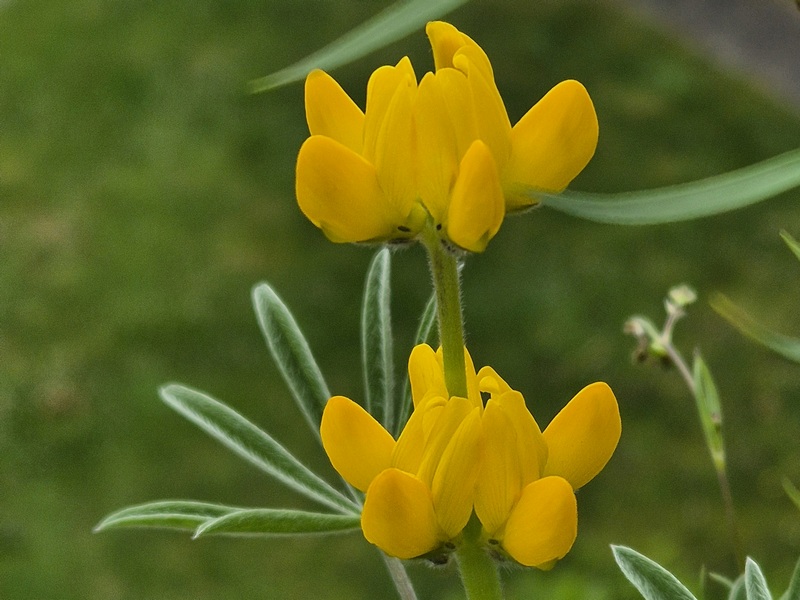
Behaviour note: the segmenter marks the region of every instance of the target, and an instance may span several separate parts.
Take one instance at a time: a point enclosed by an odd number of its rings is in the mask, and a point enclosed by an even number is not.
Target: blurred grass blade
[[[302,413],[315,435],[319,438],[319,428],[324,407],[330,397],[330,392],[305,338],[289,310],[271,287],[266,282],[256,286],[252,292],[252,300],[259,324],[273,358]]]
[[[772,600],[772,597],[768,589],[766,581],[760,568],[754,560],[748,557],[746,562],[745,571],[745,584],[747,592],[747,600]]]
[[[362,365],[363,369],[366,395],[365,404],[366,408],[387,430],[391,431],[394,417],[394,369],[390,301],[390,291],[391,255],[388,248],[383,248],[376,253],[371,262],[366,277],[362,307],[361,334]]]
[[[282,534],[312,534],[341,532],[360,528],[360,516],[355,514],[348,515],[317,513],[296,510],[266,509],[247,509],[239,510],[205,522],[197,528],[194,538],[215,534],[242,536],[260,536]]]
[[[780,234],[782,238],[787,245],[794,254],[800,261],[800,245],[789,233],[785,231],[781,231]]]
[[[800,600],[800,559],[796,564],[788,589],[781,598],[781,600]]]
[[[568,191],[557,195],[531,191],[532,196],[541,200],[542,204],[571,215],[598,222],[629,225],[649,225],[676,222],[714,215],[745,207],[800,186],[800,150],[795,150],[747,167],[717,176],[689,183],[643,191],[614,194],[595,194]]]
[[[438,334],[436,326],[436,298],[434,292],[429,299],[422,313],[416,333],[415,338],[414,346],[424,343],[426,343],[436,348],[436,338]],[[406,370],[404,370],[405,375],[403,379],[404,383],[398,415],[394,433],[398,436],[402,430],[408,419],[411,411],[412,403],[410,384]]]
[[[105,517],[95,528],[95,532],[117,528],[146,527],[193,531],[206,522],[230,513],[240,511],[240,508],[208,503],[192,501],[157,501],[139,505],[133,506],[122,509]]]
[[[800,509],[800,490],[798,490],[788,478],[783,478],[783,486],[785,491],[794,504]]]
[[[170,384],[159,389],[160,395],[165,403],[245,459],[285,484],[306,496],[346,514],[360,512],[358,507],[301,463],[269,435],[227,406],[200,392],[177,384]]]
[[[711,300],[711,305],[714,310],[743,333],[755,341],[792,361],[800,363],[800,339],[790,337],[774,332],[757,322],[725,296],[717,293]]]
[[[251,93],[265,92],[304,79],[309,72],[316,68],[328,70],[344,65],[402,38],[412,32],[421,28],[427,21],[437,19],[465,3],[468,0],[409,0],[395,3],[318,51],[285,68],[250,83]]]
[[[627,547],[612,545],[612,550],[616,561],[625,576],[636,588],[646,600],[696,600],[694,596],[668,571],[655,562],[632,549]]]
[[[716,467],[722,466],[724,469],[725,459],[724,445],[722,434],[722,414],[718,391],[710,371],[699,352],[694,357],[693,374],[696,401],[701,423],[711,455]]]

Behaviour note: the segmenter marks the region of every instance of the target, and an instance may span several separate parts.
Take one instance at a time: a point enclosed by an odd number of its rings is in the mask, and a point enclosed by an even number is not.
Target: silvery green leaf
[[[178,384],[169,384],[159,390],[161,398],[165,403],[242,457],[288,486],[304,495],[345,514],[358,513],[360,508],[306,467],[270,436],[232,409],[203,393]]]
[[[420,28],[428,21],[439,18],[463,4],[467,0],[409,0],[395,3],[326,46],[286,68],[251,82],[250,87],[253,93],[268,91],[304,79],[309,72],[315,69],[331,70],[360,58],[403,37]]]
[[[259,324],[273,358],[301,411],[315,435],[319,437],[319,428],[324,407],[330,397],[330,392],[305,338],[289,310],[271,287],[265,282],[253,288],[252,299]]]
[[[384,247],[376,253],[371,262],[366,277],[362,306],[361,335],[362,364],[364,375],[366,396],[365,403],[366,408],[386,429],[391,431],[394,418],[394,374],[393,345],[390,308],[390,291],[391,255],[389,249]]]
[[[646,600],[697,600],[694,596],[668,571],[650,559],[630,548],[621,546],[611,546],[616,561],[625,576],[636,588]]]
[[[747,592],[746,590],[744,574],[742,574],[736,579],[728,597],[728,600],[747,600]]]
[[[226,514],[215,519],[208,520],[199,526],[195,533],[195,538],[210,535],[261,536],[284,534],[313,534],[343,532],[360,528],[360,516],[353,514],[347,515],[309,512],[297,510],[259,508],[240,510]]]
[[[173,529],[188,531],[193,531],[205,522],[242,509],[236,507],[232,507],[209,503],[190,501],[167,500],[169,501],[157,501],[125,508],[108,515],[95,527],[94,531],[99,532],[107,529],[139,527]]]
[[[781,600],[800,600],[800,559],[795,567],[788,589],[781,598]]]
[[[746,561],[745,570],[745,585],[747,593],[747,600],[772,600],[765,578],[758,564],[752,559],[748,557]]]

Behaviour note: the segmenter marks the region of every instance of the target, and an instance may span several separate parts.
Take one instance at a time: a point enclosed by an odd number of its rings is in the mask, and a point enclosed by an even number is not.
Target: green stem
[[[442,346],[445,382],[450,396],[467,397],[467,388],[464,349],[464,338],[460,291],[460,278],[457,259],[448,251],[443,246],[432,226],[427,226],[423,233],[423,240],[426,248],[437,301],[437,317],[439,328],[440,342]]]
[[[389,556],[381,552],[390,575],[401,600],[418,600],[410,579],[402,563],[399,559]]]
[[[468,600],[499,600],[503,598],[498,571],[494,562],[484,549],[480,539],[481,524],[474,515],[465,529],[463,535],[463,540],[455,554],[460,574]]]

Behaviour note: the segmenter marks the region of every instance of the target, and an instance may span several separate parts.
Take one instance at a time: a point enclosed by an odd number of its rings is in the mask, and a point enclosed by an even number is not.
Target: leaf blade
[[[768,588],[765,578],[758,564],[752,559],[748,557],[746,561],[745,570],[745,585],[747,593],[747,600],[773,600]]]
[[[263,508],[261,509],[245,509],[233,512],[208,521],[198,527],[194,536],[195,538],[211,535],[258,536],[305,534],[325,534],[351,531],[360,528],[360,515],[341,515],[326,513],[316,513],[296,510]]]
[[[800,561],[799,559],[796,565],[788,588],[780,600],[800,600]]]
[[[227,514],[241,510],[240,508],[195,501],[168,500],[151,502],[132,506],[121,509],[104,517],[94,528],[95,532],[118,528],[131,528],[135,527],[148,528],[173,529],[185,531],[193,531],[200,525],[211,519],[217,518]]]
[[[541,204],[577,217],[603,223],[627,225],[648,225],[669,223],[711,216],[751,205],[800,186],[800,150],[794,150],[747,167],[716,176],[689,183],[643,191],[614,194],[598,194],[566,191],[560,194],[548,194],[531,189],[530,196],[540,200]]]
[[[632,549],[627,547],[611,545],[616,562],[626,577],[642,595],[647,600],[696,600],[689,590],[685,588],[675,576],[655,562]]]
[[[171,384],[161,387],[158,393],[165,403],[240,456],[292,489],[335,510],[347,514],[358,513],[360,508],[310,470],[268,434],[229,407],[201,392],[178,384]]]

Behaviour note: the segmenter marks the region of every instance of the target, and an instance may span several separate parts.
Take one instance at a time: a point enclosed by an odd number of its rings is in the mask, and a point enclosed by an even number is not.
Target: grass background
[[[35,0],[0,5],[0,530],[0,597],[12,599],[363,598],[392,596],[379,556],[356,534],[327,538],[253,540],[201,539],[161,532],[90,532],[102,516],[122,506],[162,498],[191,498],[246,506],[311,507],[207,438],[157,400],[156,388],[174,380],[205,390],[259,423],[321,472],[332,475],[271,363],[250,307],[249,291],[257,281],[269,280],[294,311],[335,393],[361,396],[358,326],[361,285],[370,250],[330,244],[300,213],[293,199],[293,166],[305,128],[300,84],[259,96],[245,95],[246,82],[292,62],[351,28],[384,5],[370,0],[306,1],[220,1]],[[627,228],[593,224],[544,210],[508,220],[485,254],[471,258],[464,272],[468,340],[477,364],[491,363],[526,399],[542,425],[584,384],[603,378],[615,389],[623,415],[623,440],[606,471],[579,494],[581,532],[572,553],[551,573],[521,572],[508,579],[508,597],[628,599],[637,597],[614,566],[608,543],[629,544],[669,567],[696,590],[701,565],[734,576],[718,489],[690,399],[675,372],[630,363],[633,342],[621,334],[622,322],[636,311],[661,319],[661,299],[672,284],[690,282],[702,296],[676,338],[687,353],[701,345],[722,393],[733,490],[746,546],[782,592],[800,550],[800,515],[781,491],[781,477],[800,481],[800,369],[743,340],[706,306],[709,293],[722,290],[770,325],[796,335],[799,266],[777,237],[782,227],[798,237],[798,191],[733,214],[671,226]],[[602,129],[597,155],[573,189],[621,191],[682,182],[740,167],[798,147],[800,118],[604,1],[471,2],[449,18],[486,48],[513,122],[555,83],[570,76],[582,80],[594,98]],[[409,349],[417,316],[430,292],[422,251],[413,247],[395,255],[393,277],[398,366]],[[433,66],[422,32],[334,73],[362,106],[366,79],[374,68],[409,54],[420,73]],[[460,597],[454,573],[411,566],[421,597]]]

